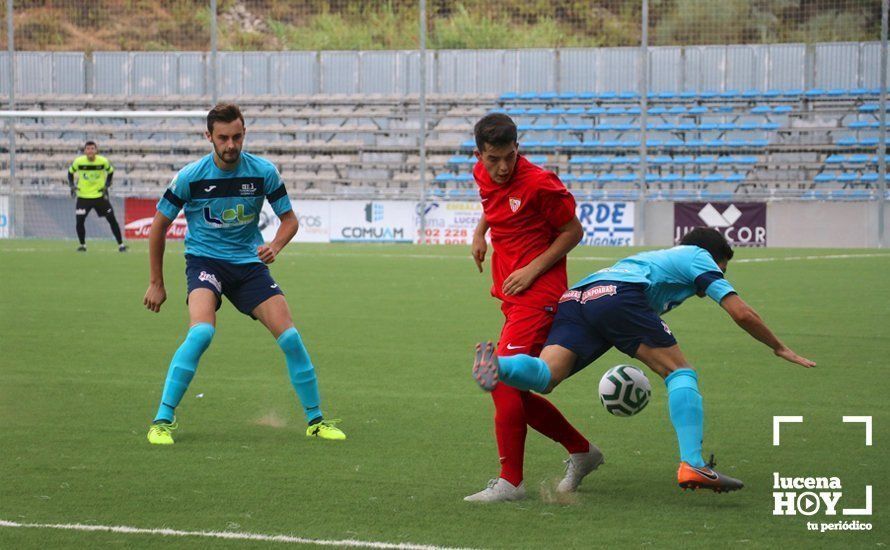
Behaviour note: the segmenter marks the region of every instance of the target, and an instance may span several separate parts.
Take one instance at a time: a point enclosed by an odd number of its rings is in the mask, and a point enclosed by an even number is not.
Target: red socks
[[[580,453],[589,451],[589,442],[565,418],[554,405],[542,396],[528,392],[524,392],[500,382],[492,392],[495,408],[495,431],[501,466],[500,477],[517,487],[522,482],[523,476],[524,447],[528,426],[564,446],[569,453]]]

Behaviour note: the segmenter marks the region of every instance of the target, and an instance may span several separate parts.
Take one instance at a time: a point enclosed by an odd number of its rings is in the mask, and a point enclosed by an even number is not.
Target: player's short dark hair
[[[709,252],[715,262],[727,261],[733,258],[734,252],[727,240],[722,234],[713,228],[702,227],[698,227],[684,235],[680,242],[680,245],[693,245],[704,249]]]
[[[244,124],[244,119],[240,109],[236,104],[230,103],[219,103],[209,111],[207,117],[207,129],[212,135],[214,123],[218,121],[226,123],[241,119],[242,124]]]
[[[88,146],[93,145],[91,146],[96,146],[98,149],[98,146],[96,142],[92,140],[87,140],[84,145],[84,149]]]
[[[516,124],[510,117],[502,113],[491,113],[479,119],[474,128],[474,133],[477,149],[482,153],[486,144],[498,147],[516,143],[518,137]]]

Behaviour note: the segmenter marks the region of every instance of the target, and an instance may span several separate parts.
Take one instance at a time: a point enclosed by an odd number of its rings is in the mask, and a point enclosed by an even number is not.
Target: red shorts
[[[500,307],[506,318],[497,346],[497,354],[501,356],[507,356],[519,354],[527,354],[535,357],[539,355],[547,338],[555,315],[540,308],[528,307],[504,302]]]

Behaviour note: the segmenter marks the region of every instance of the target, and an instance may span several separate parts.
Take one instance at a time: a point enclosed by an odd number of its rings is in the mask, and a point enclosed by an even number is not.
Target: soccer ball
[[[600,380],[599,387],[600,401],[608,412],[616,416],[625,417],[632,416],[643,410],[648,404],[651,393],[651,386],[645,374],[639,369],[630,365],[618,365],[608,370]]]

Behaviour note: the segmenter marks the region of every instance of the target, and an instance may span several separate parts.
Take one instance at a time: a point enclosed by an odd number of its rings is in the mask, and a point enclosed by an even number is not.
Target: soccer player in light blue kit
[[[213,152],[182,169],[174,179],[159,202],[149,235],[150,283],[144,298],[145,307],[157,313],[166,299],[163,274],[163,258],[167,229],[183,208],[188,226],[185,247],[190,327],[184,341],[175,353],[169,367],[157,415],[148,432],[148,440],[153,444],[173,444],[172,430],[176,429],[174,413],[196,371],[200,357],[210,344],[215,332],[216,313],[223,295],[241,312],[258,320],[272,333],[284,354],[291,381],[303,407],[308,424],[307,436],[341,441],[347,437],[334,423],[323,419],[315,370],[300,335],[294,326],[287,302],[267,267],[298,231],[298,220],[293,211],[284,185],[274,165],[263,158],[241,151],[245,134],[244,118],[236,104],[218,104],[208,113],[206,138],[212,143]],[[265,245],[258,227],[259,216],[264,200],[268,200],[281,224],[272,242]]]
[[[678,484],[684,488],[707,488],[720,492],[742,489],[742,482],[713,470],[714,460],[706,464],[702,456],[703,425],[704,417],[697,375],[681,351],[670,329],[659,317],[693,295],[708,296],[723,307],[735,322],[753,337],[771,348],[778,357],[805,367],[814,367],[815,363],[798,355],[781,342],[765,324],[757,313],[740,298],[723,276],[734,252],[724,237],[714,229],[697,228],[683,237],[680,245],[670,249],[639,253],[590,275],[573,286],[562,296],[550,333],[539,358],[523,355],[501,357],[495,356],[491,343],[477,345],[473,374],[482,388],[490,392],[500,380],[520,389],[548,393],[563,380],[586,367],[614,346],[627,355],[638,359],[663,378],[667,386],[670,416],[678,438],[681,461],[678,471]]]

